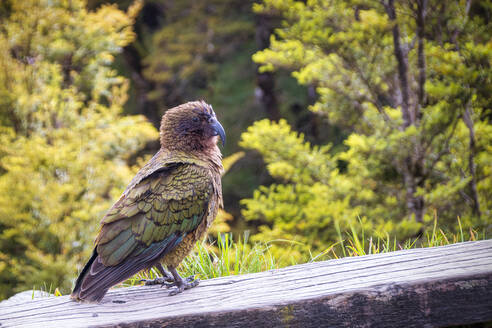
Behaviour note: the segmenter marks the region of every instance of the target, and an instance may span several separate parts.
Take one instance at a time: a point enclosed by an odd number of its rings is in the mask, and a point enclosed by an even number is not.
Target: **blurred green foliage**
[[[138,9],[138,3],[125,13],[112,6],[104,6],[93,12],[87,12],[83,0],[63,1],[11,1],[0,30],[0,270],[0,298],[21,290],[44,283],[61,287],[65,293],[71,286],[71,282],[90,252],[98,221],[124,188],[135,172],[127,163],[129,157],[144,146],[147,141],[158,138],[157,130],[141,116],[121,117],[121,110],[127,96],[128,83],[110,66],[116,54],[133,39],[132,24]]]
[[[152,35],[152,50],[144,60],[145,68],[143,74],[148,80],[155,84],[155,88],[148,94],[149,98],[168,106],[189,100],[191,96],[196,97],[196,93],[205,91],[227,55],[235,51],[246,43],[254,33],[254,23],[252,19],[251,2],[239,0],[183,1],[162,0],[154,1],[163,11],[163,26]]]
[[[255,54],[252,58],[262,65],[261,70],[289,69],[300,84],[316,85],[318,99],[310,109],[348,132],[343,150],[335,152],[330,145],[312,146],[284,122],[259,121],[242,136],[241,146],[258,150],[266,162],[268,171],[279,183],[258,188],[252,198],[243,200],[245,219],[262,221],[257,240],[285,238],[299,241],[319,251],[337,239],[335,229],[347,229],[359,216],[363,227],[373,229],[380,237],[388,233],[402,240],[417,235],[430,226],[436,212],[442,225],[451,226],[458,215],[468,225],[490,229],[492,224],[491,127],[492,55],[490,5],[476,8],[464,1],[451,2],[429,1],[424,9],[425,25],[419,25],[420,2],[398,2],[395,9],[393,2],[361,1],[287,1],[265,0],[253,8],[260,13],[278,13],[285,21],[272,37],[270,47]]]

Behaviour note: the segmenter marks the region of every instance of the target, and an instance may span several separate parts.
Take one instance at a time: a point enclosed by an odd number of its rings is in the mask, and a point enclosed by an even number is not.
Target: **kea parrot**
[[[147,280],[145,284],[160,284],[172,287],[171,296],[198,285],[199,280],[192,277],[184,279],[177,273],[176,268],[192,249],[195,243],[203,237],[223,204],[222,197],[221,177],[223,170],[221,159],[222,155],[217,145],[218,137],[225,144],[225,133],[211,106],[203,101],[193,101],[170,109],[163,115],[160,128],[160,149],[145,166],[140,169],[121,196],[102,219],[99,233],[95,240],[95,247],[91,257],[77,278],[71,298],[78,301],[100,302],[110,287],[123,281],[140,271],[155,267],[163,276],[153,280]],[[163,265],[167,266],[168,272],[164,269]]]

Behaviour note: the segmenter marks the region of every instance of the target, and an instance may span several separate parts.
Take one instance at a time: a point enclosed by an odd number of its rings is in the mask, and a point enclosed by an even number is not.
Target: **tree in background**
[[[382,1],[287,1],[266,0],[254,7],[257,12],[281,14],[284,19],[283,24],[272,37],[270,47],[255,54],[253,58],[266,72],[281,68],[290,70],[300,84],[316,85],[319,99],[310,109],[349,133],[344,150],[336,153],[329,146],[311,147],[284,122],[274,123],[267,121],[257,122],[243,136],[241,146],[257,150],[264,156],[269,172],[281,183],[258,189],[252,199],[244,200],[246,219],[263,219],[261,239],[291,238],[322,248],[335,239],[334,229],[339,225],[345,227],[358,217],[368,226],[380,232],[396,233],[400,239],[419,234],[436,212],[444,225],[459,216],[471,225],[490,228],[492,199],[491,155],[492,129],[490,123],[492,82],[491,1],[458,1],[454,2],[421,0],[409,2]]]
[[[155,6],[162,11],[162,27],[152,35],[152,51],[144,60],[144,76],[156,86],[149,94],[149,98],[157,100],[165,107],[170,107],[188,100],[190,96],[197,97],[197,91],[205,90],[217,71],[219,65],[227,55],[233,53],[247,41],[252,38],[254,31],[254,26],[252,22],[251,1],[229,1],[225,0],[203,1],[161,1],[153,1]]]
[[[128,83],[111,68],[115,55],[134,39],[132,25],[139,8],[139,3],[123,12],[112,6],[103,6],[92,12],[85,10],[85,0],[59,1],[2,1],[0,38],[0,298],[42,283],[60,287],[67,292],[71,286],[70,278],[75,277],[78,267],[89,254],[98,221],[130,180],[136,170],[127,164],[129,157],[143,147],[149,140],[158,138],[157,131],[141,116],[121,116],[122,107],[125,102]]]

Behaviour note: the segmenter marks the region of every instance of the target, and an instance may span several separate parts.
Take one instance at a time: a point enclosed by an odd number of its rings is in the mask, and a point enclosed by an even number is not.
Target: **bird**
[[[223,173],[222,156],[218,145],[219,137],[224,147],[226,138],[224,129],[218,120],[212,106],[201,100],[186,103],[167,110],[162,118],[160,128],[160,149],[138,172],[120,197],[108,211],[102,219],[92,255],[78,276],[71,297],[74,301],[96,303],[101,301],[109,288],[127,279],[140,271],[155,267],[163,277],[145,281],[146,285],[161,284],[171,288],[169,295],[175,295],[198,285],[199,280],[192,277],[182,278],[175,269],[192,249],[197,241],[203,238],[218,212],[219,208],[223,208],[221,177]],[[169,271],[164,270],[164,264]]]

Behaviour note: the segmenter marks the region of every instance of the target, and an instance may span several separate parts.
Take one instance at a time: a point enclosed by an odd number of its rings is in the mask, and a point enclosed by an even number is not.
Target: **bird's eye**
[[[199,118],[197,117],[193,117],[192,120],[194,122],[198,122],[199,120]]]

